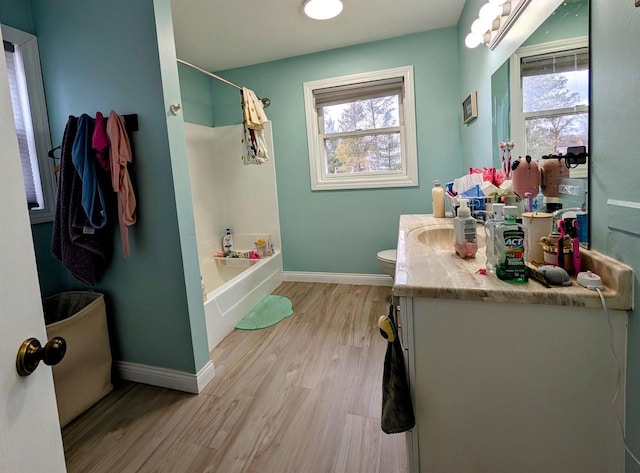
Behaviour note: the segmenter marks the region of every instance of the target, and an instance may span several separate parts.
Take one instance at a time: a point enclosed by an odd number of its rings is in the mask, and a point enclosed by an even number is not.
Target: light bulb
[[[325,20],[333,18],[340,14],[344,8],[341,0],[307,0],[304,5],[304,11],[307,16],[313,19],[320,20]]]
[[[491,23],[487,21],[477,18],[472,24],[470,30],[471,32],[479,35],[483,35],[485,32],[489,31],[491,27]]]
[[[479,14],[479,19],[492,23],[494,19],[501,15],[503,8],[491,3],[487,3],[480,9]]]
[[[482,43],[483,38],[482,34],[470,33],[466,36],[465,40],[465,44],[467,47],[472,49],[477,47],[478,46]]]

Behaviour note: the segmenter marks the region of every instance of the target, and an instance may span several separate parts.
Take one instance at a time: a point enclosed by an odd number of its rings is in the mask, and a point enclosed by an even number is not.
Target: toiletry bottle
[[[225,228],[225,234],[223,237],[222,242],[223,252],[226,254],[230,254],[233,248],[233,241],[231,231],[228,227],[226,230]]]
[[[504,204],[498,203],[494,203],[492,206],[493,216],[485,222],[486,253],[486,269],[491,272],[495,272],[495,268],[498,262],[498,254],[496,248],[496,240],[495,235],[497,226],[504,222],[504,218],[503,214]]]
[[[457,215],[454,219],[454,246],[456,254],[463,259],[468,258],[475,258],[477,250],[477,245],[476,228],[477,222],[471,215],[467,199],[460,199],[460,206],[458,210]]]
[[[267,256],[270,256],[274,254],[274,248],[273,239],[271,234],[269,234],[267,240]]]
[[[440,186],[439,180],[434,180],[434,186],[432,189],[432,200],[433,216],[439,218],[445,217],[444,189]]]
[[[513,282],[527,282],[527,277],[525,262],[527,258],[527,238],[526,229],[522,224],[518,223],[512,215],[507,215],[503,223],[497,226],[495,236],[498,250],[498,260],[495,272],[497,277],[502,280]]]

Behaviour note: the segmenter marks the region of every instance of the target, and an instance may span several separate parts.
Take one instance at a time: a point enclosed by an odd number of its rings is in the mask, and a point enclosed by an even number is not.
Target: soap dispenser
[[[460,199],[460,206],[458,210],[457,215],[454,219],[454,248],[457,255],[462,258],[475,258],[478,247],[477,246],[476,220],[471,215],[467,199]]]

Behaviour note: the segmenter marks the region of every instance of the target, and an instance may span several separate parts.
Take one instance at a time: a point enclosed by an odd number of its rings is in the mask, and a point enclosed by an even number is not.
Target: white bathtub
[[[200,269],[207,294],[206,300],[204,304],[209,350],[213,349],[223,338],[231,332],[238,321],[263,298],[271,293],[282,281],[282,259],[280,251],[276,251],[273,256],[259,260],[235,259],[220,261],[209,258],[202,260]]]

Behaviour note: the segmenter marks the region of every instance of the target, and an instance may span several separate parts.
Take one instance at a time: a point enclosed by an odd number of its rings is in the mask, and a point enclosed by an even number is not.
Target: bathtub
[[[200,268],[206,293],[206,299],[204,306],[209,350],[213,349],[223,338],[231,332],[238,321],[263,298],[271,293],[282,281],[282,259],[280,251],[276,251],[273,255],[259,260],[235,259],[215,260],[211,258],[201,260]]]

